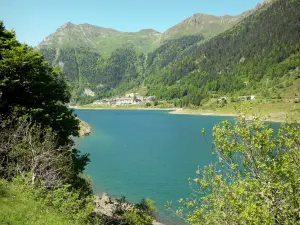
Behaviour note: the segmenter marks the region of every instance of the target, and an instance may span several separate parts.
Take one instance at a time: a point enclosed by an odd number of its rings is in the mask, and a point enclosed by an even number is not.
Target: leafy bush
[[[121,221],[122,221],[121,224],[128,225],[152,225],[153,223],[153,218],[145,214],[144,214],[133,208],[134,209],[130,209],[122,216]]]
[[[186,199],[181,199],[182,206],[175,213],[183,218],[190,224],[296,224],[299,222],[300,198],[300,125],[292,122],[282,124],[280,128],[276,131],[268,124],[266,124],[261,118],[253,116],[251,122],[245,114],[240,114],[234,125],[227,121],[222,122],[214,127],[213,131],[215,150],[215,155],[216,153],[220,161],[215,165],[209,165],[202,169],[197,170],[198,178],[188,180],[195,191],[192,198]]]
[[[155,217],[155,207],[154,203],[155,202],[150,199],[142,199],[140,203],[135,204],[131,204],[125,199],[124,195],[121,199],[116,199],[117,203],[114,211],[113,214],[115,221],[116,219],[115,224],[130,225],[152,225]],[[108,220],[106,224],[110,225],[112,220]]]

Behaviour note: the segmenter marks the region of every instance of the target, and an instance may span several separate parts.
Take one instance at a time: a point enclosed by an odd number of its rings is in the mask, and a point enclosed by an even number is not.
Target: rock
[[[103,215],[107,215],[105,216],[111,217],[113,216],[113,212],[115,208],[116,202],[113,202],[111,198],[108,194],[104,193],[101,197],[97,196],[95,201],[96,205],[95,211],[97,214],[101,213]]]
[[[79,132],[79,136],[82,137],[90,135],[91,131],[91,128],[89,124],[81,120],[79,120],[80,122],[79,124],[80,128]]]
[[[96,214],[101,214],[104,220],[109,221],[118,221],[118,218],[114,218],[113,212],[114,212],[116,208],[119,203],[118,199],[113,198],[106,193],[105,193],[100,197],[101,196],[96,196],[95,203],[96,206],[94,212]],[[133,204],[129,203],[123,203],[122,206],[123,210],[129,210],[132,206],[133,208]],[[153,221],[153,225],[165,225],[155,220]]]

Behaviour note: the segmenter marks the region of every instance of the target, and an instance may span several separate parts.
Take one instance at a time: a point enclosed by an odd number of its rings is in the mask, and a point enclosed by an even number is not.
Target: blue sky
[[[53,32],[64,23],[71,22],[76,24],[87,23],[105,27],[112,28],[122,31],[138,31],[145,28],[152,28],[158,31],[162,32],[170,27],[191,16],[195,13],[203,13],[217,15],[222,15],[226,14],[235,15],[254,7],[262,0],[150,0],[60,0],[0,0],[0,20],[3,20],[7,29],[15,29],[19,41],[33,46],[37,45],[41,40]]]

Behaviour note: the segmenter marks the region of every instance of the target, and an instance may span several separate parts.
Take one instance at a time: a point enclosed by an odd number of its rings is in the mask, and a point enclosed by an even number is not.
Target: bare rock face
[[[201,14],[195,14],[190,18],[190,22],[195,25],[200,24],[202,23],[201,16]]]
[[[74,23],[68,22],[64,24],[59,28],[62,29],[70,29],[74,27],[76,25],[72,24]]]
[[[109,217],[112,217],[113,215],[113,211],[115,210],[115,206],[116,202],[114,202],[108,194],[104,193],[101,197],[97,196],[96,197],[95,203],[96,203],[95,213],[105,215]]]

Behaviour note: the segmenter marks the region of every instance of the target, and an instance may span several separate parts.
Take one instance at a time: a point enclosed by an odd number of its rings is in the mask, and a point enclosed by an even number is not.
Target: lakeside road
[[[197,109],[179,108],[161,108],[131,107],[89,107],[73,106],[69,106],[69,108],[84,110],[157,110],[170,111],[167,113],[171,114],[182,115],[192,115],[213,116],[220,116],[237,117],[239,113],[227,112],[208,110]],[[268,115],[268,116],[265,120],[265,121],[272,122],[286,122],[287,114],[288,113],[282,112],[271,112],[269,113],[258,113],[256,114],[264,116]]]

